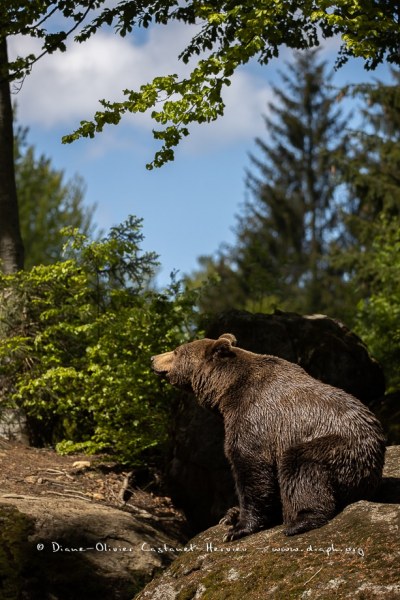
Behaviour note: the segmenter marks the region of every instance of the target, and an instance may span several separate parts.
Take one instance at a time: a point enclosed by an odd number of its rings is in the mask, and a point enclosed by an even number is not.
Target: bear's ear
[[[235,354],[233,350],[232,351],[232,346],[237,342],[234,336],[230,334],[224,334],[218,338],[213,344],[211,349],[211,353],[213,356],[224,357],[234,356]]]
[[[229,340],[231,345],[234,346],[236,346],[237,342],[236,338],[233,334],[229,333],[225,333],[218,337],[220,338],[217,339],[225,339]]]

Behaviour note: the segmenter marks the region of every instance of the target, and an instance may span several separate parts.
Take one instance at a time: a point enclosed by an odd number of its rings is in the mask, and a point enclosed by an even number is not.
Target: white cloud
[[[90,116],[98,107],[98,100],[103,98],[117,100],[122,98],[122,90],[126,88],[134,89],[150,80],[157,74],[167,73],[177,68],[176,56],[184,48],[186,40],[191,38],[187,31],[173,26],[167,31],[151,32],[145,44],[137,45],[127,38],[122,38],[112,33],[100,32],[84,44],[71,44],[66,53],[57,53],[43,58],[33,68],[31,75],[27,78],[17,99],[21,109],[20,113],[24,119],[49,127],[58,124],[70,123],[72,119]],[[10,40],[10,56],[24,55],[30,52],[39,52],[40,47],[36,40],[20,36]]]
[[[110,32],[100,32],[84,44],[71,44],[67,52],[46,56],[34,66],[32,73],[25,81],[21,91],[16,97],[19,119],[25,124],[35,124],[48,129],[59,125],[71,130],[83,119],[90,119],[99,106],[98,99],[122,100],[122,89],[138,89],[141,84],[151,81],[154,76],[172,73],[184,74],[189,68],[177,60],[178,55],[192,37],[194,29],[180,24],[171,24],[166,27],[152,28],[143,44],[135,43],[135,37],[122,38]],[[242,68],[234,75],[231,86],[226,89],[224,96],[226,107],[224,118],[208,126],[195,126],[188,147],[193,151],[201,151],[211,143],[222,145],[238,139],[249,138],[260,130],[260,113],[265,112],[267,100],[271,97],[266,82]],[[10,55],[23,54],[40,50],[35,40],[21,36],[10,40]],[[135,115],[124,120],[131,125],[150,130],[154,125],[149,115]]]
[[[35,65],[31,75],[25,79],[21,92],[16,95],[19,119],[24,124],[50,129],[61,126],[66,133],[76,128],[82,119],[91,119],[96,110],[101,109],[98,99],[123,100],[122,90],[126,88],[135,90],[158,75],[177,73],[181,76],[188,72],[189,67],[178,61],[177,57],[198,28],[177,23],[171,23],[167,26],[154,27],[138,40],[134,35],[123,38],[109,31],[101,31],[88,41],[82,44],[71,43],[67,52],[46,56]],[[191,125],[191,136],[181,144],[182,152],[202,153],[213,147],[220,148],[238,141],[251,139],[263,130],[262,114],[267,111],[267,105],[273,96],[269,83],[251,65],[239,69],[232,78],[232,85],[224,90],[225,116],[208,125]],[[124,127],[125,133],[140,130],[148,132],[150,144],[152,142],[151,129],[157,126],[148,114],[126,116],[116,132],[107,136],[107,144],[105,132],[115,129],[111,127],[104,130],[100,153],[109,152],[119,144],[120,128]],[[40,51],[39,42],[27,37],[19,36],[10,40],[10,56]],[[329,58],[336,53],[339,43],[338,37],[323,41],[323,56]],[[286,59],[291,60],[292,53],[284,47],[281,51],[280,64]],[[264,68],[264,74],[268,78],[275,72],[272,64],[272,69]]]

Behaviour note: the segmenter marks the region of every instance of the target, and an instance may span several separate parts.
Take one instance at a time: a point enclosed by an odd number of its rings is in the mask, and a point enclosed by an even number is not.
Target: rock
[[[368,353],[367,349],[360,339],[341,323],[323,315],[301,316],[293,313],[259,314],[233,310],[218,315],[206,328],[205,337],[218,338],[222,333],[231,332],[236,336],[239,346],[254,352],[275,355],[299,364],[313,376],[327,383],[344,389],[369,404],[384,393],[385,386],[382,369]],[[181,395],[178,409],[174,420],[172,457],[168,469],[169,491],[174,503],[183,510],[194,534],[218,522],[229,507],[236,503],[235,491],[229,465],[223,453],[223,440],[224,436],[222,420],[218,416],[199,407],[193,396]]]
[[[380,366],[369,354],[367,348],[358,336],[353,333],[341,322],[323,315],[309,315],[303,316],[293,313],[285,313],[278,311],[274,314],[254,314],[244,311],[233,310],[219,314],[206,328],[206,337],[216,338],[224,332],[231,332],[236,336],[239,346],[256,353],[276,355],[289,361],[300,364],[310,375],[324,382],[343,389],[368,404],[385,393],[384,375]]]
[[[159,531],[151,524],[120,510],[73,498],[53,498],[9,494],[0,495],[0,597],[5,599],[38,600],[65,600],[109,598],[113,600],[130,600],[156,572],[167,565],[174,556],[174,550],[161,553],[143,551],[141,546],[176,548],[178,541]]]
[[[385,471],[385,480],[376,502],[360,501],[349,506],[324,527],[290,538],[284,537],[281,526],[246,537],[237,542],[223,543],[222,538],[227,527],[219,525],[200,534],[186,544],[186,551],[182,551],[177,559],[162,575],[151,582],[136,596],[135,600],[170,600],[197,599],[218,600],[225,598],[242,600],[287,599],[315,600],[326,599],[377,599],[394,600],[400,597],[400,545],[399,541],[400,519],[400,445],[388,449]]]
[[[400,391],[389,393],[378,399],[373,402],[370,407],[379,417],[384,427],[387,438],[388,444],[400,444]]]
[[[2,408],[0,415],[0,438],[4,438],[8,440],[17,440],[22,443],[28,445],[29,443],[29,437],[26,417],[21,409],[9,408]],[[7,406],[7,397],[4,390],[0,389],[0,402],[6,406]]]
[[[91,463],[90,461],[80,460],[79,461],[75,461],[72,465],[73,468],[77,471],[83,471],[90,468],[91,467]]]
[[[179,410],[176,414],[172,434],[173,440],[173,453],[167,472],[169,494],[172,498],[174,504],[183,510],[193,534],[216,524],[229,507],[237,503],[234,484],[229,463],[224,454],[224,431],[222,418],[199,407],[193,396],[181,393]]]

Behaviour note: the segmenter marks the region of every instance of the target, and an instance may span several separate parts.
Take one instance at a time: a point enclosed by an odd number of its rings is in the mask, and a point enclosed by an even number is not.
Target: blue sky
[[[64,170],[66,179],[77,173],[83,177],[87,186],[85,202],[98,205],[94,217],[98,227],[106,230],[122,221],[131,213],[143,218],[144,249],[157,251],[163,268],[158,277],[160,285],[167,284],[171,270],[187,273],[197,268],[197,256],[216,252],[221,243],[234,241],[232,230],[245,195],[245,170],[249,165],[248,153],[255,151],[254,137],[268,138],[261,116],[267,112],[267,103],[274,99],[270,87],[278,82],[277,72],[292,55],[283,48],[280,57],[264,67],[252,63],[236,72],[225,98],[226,115],[216,123],[193,127],[190,137],[184,140],[176,152],[175,162],[149,172],[145,167],[158,147],[151,134],[152,124],[149,116],[128,116],[117,127],[111,126],[93,140],[82,140],[69,145],[62,145],[61,136],[76,129],[81,119],[90,119],[98,107],[98,99],[118,100],[122,98],[121,89],[136,89],[156,76],[175,72],[183,73],[185,68],[178,63],[177,56],[191,37],[193,30],[189,27],[174,24],[122,39],[110,32],[102,32],[85,44],[72,44],[67,53],[48,56],[38,62],[15,98],[18,106],[18,122],[29,127],[28,141],[36,147],[38,153],[51,157],[55,168]],[[370,81],[374,78],[388,79],[387,69],[383,67],[372,73],[364,70],[362,61],[354,60],[336,73],[334,85]],[[38,47],[33,40],[20,37],[9,40],[10,55],[26,53]],[[338,41],[330,41],[321,55],[333,65],[338,46]]]

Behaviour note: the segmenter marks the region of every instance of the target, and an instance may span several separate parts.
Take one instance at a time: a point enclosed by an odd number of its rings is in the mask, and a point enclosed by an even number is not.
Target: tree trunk
[[[8,72],[8,58],[6,38],[0,38],[0,269],[6,273],[13,273],[23,268],[24,258],[23,244],[20,231],[17,194],[16,190],[14,166],[13,127],[13,120]]]

